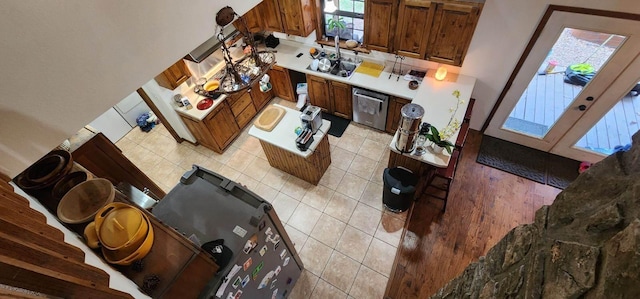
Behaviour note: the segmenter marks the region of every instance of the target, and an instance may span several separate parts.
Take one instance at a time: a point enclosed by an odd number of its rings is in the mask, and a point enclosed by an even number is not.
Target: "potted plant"
[[[334,16],[327,21],[328,28],[328,32],[336,33],[335,34],[335,36],[339,36],[341,31],[341,30],[346,28],[346,25],[342,17],[340,17]]]
[[[452,153],[452,149],[454,145],[449,141],[448,140],[444,140],[440,137],[442,137],[440,133],[435,126],[431,126],[430,131],[432,132],[427,134],[426,133],[426,138],[433,143],[432,147],[436,153],[441,153],[445,148],[450,155]]]

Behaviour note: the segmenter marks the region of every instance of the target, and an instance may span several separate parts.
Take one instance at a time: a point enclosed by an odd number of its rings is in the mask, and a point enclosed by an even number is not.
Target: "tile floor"
[[[202,146],[195,146],[187,142],[177,144],[162,124],[147,134],[136,128],[116,143],[127,157],[167,192],[176,184],[182,174],[196,164],[221,174],[246,186],[273,204],[306,268],[289,298],[382,298],[384,293],[406,217],[406,213],[395,214],[384,210],[382,206],[382,172],[386,166],[388,158],[388,145],[393,136],[352,122],[341,138],[330,137],[332,163],[317,186],[308,183],[270,166],[258,140],[248,135],[248,127],[221,156]],[[272,101],[293,107],[293,103],[276,98]]]

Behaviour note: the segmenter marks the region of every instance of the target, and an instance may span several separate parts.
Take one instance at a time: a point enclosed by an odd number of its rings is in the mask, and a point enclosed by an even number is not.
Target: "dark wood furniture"
[[[161,86],[171,90],[175,89],[181,84],[191,77],[191,75],[182,59],[181,59],[175,63],[168,68],[160,74],[155,77],[156,82]]]
[[[469,103],[465,112],[464,120],[462,121],[466,122],[470,122],[471,117],[472,115],[473,107],[475,103],[475,99],[473,98],[472,97],[469,101]]]
[[[72,152],[73,159],[97,177],[106,178],[116,186],[121,182],[126,182],[140,190],[148,189],[156,198],[160,199],[165,196],[165,192],[135,165],[122,154],[122,151],[101,133],[99,133]]]
[[[271,79],[273,95],[289,101],[296,101],[294,92],[288,69],[275,65],[268,72]]]
[[[454,149],[452,153],[451,158],[449,164],[447,168],[437,168],[430,177],[425,187],[423,192],[428,194],[433,197],[443,200],[443,212],[446,211],[446,207],[450,189],[451,189],[451,185],[454,179],[460,153],[460,150]],[[433,190],[433,189],[437,190],[433,192],[428,190]],[[443,191],[445,195],[440,195]]]
[[[393,44],[394,33],[396,26],[398,0],[370,0],[365,2],[365,18],[363,43],[370,49],[385,52],[393,52]]]
[[[323,112],[336,115],[346,119],[352,119],[353,110],[352,109],[352,86],[341,82],[333,81],[319,77],[307,74],[306,76],[307,80],[308,95],[310,103],[321,108]]]
[[[395,134],[401,118],[401,108],[405,105],[411,102],[411,100],[402,98],[394,97],[396,96],[391,96],[389,102],[387,118],[385,131],[391,134]]]
[[[395,42],[395,49],[398,55],[421,59],[425,57],[429,39],[430,29],[433,19],[433,10],[431,1],[415,1],[401,0],[398,13],[398,21]]]
[[[424,58],[434,62],[443,63],[457,66],[461,66],[475,30],[483,3],[473,2],[452,1],[450,2],[439,2],[435,3],[435,7],[433,21],[429,35],[429,40],[427,52]]]
[[[245,21],[250,32],[271,31],[282,32],[288,34],[306,37],[315,29],[315,3],[311,0],[264,0],[240,18]]]
[[[326,133],[312,154],[306,158],[288,151],[264,141],[260,140],[261,145],[264,151],[270,165],[283,171],[295,176],[316,186],[331,163],[330,148],[327,134]]]
[[[186,114],[179,114],[184,123],[200,144],[218,153],[222,153],[239,134],[240,130],[237,124],[231,109],[225,100],[216,107],[202,120],[198,120],[185,115]]]

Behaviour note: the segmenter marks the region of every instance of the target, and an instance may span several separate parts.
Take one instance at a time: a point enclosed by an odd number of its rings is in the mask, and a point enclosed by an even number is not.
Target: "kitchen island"
[[[265,131],[253,125],[251,127],[248,133],[259,140],[270,165],[310,183],[316,186],[331,162],[329,141],[327,132],[331,126],[331,122],[326,120],[322,120],[322,125],[313,136],[314,140],[306,151],[302,151],[297,148],[295,140],[297,136],[295,132],[296,127],[301,127],[300,112],[280,105],[274,104],[274,106],[285,109],[285,114],[276,126],[270,131]]]

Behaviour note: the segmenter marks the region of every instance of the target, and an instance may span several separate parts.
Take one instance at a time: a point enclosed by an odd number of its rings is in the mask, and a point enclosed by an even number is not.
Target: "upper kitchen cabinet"
[[[160,74],[155,77],[155,79],[159,85],[168,89],[173,90],[177,88],[181,84],[191,77],[191,75],[182,59],[181,59]]]
[[[263,1],[233,22],[233,26],[238,29],[243,30],[241,23],[243,20],[246,25],[248,31],[254,33],[262,31],[262,22],[261,17],[265,1]]]
[[[478,2],[436,2],[433,18],[433,23],[429,35],[429,40],[425,58],[431,61],[453,65],[457,66],[461,66],[473,35],[483,4]]]
[[[429,39],[429,35],[433,19],[434,10],[435,6],[432,6],[432,1],[408,0],[401,0],[399,7],[398,18],[398,23],[396,35],[395,49],[398,55],[401,55],[414,58],[423,59],[426,53]]]
[[[305,37],[315,30],[315,8],[313,0],[280,0],[275,2],[279,5],[284,32],[288,34]]]
[[[268,31],[285,32],[280,12],[280,9],[277,0],[263,0],[260,5],[261,5],[260,15],[263,29]]]
[[[398,0],[371,0],[365,2],[364,44],[371,50],[376,50],[386,52],[391,52],[397,14]]]

